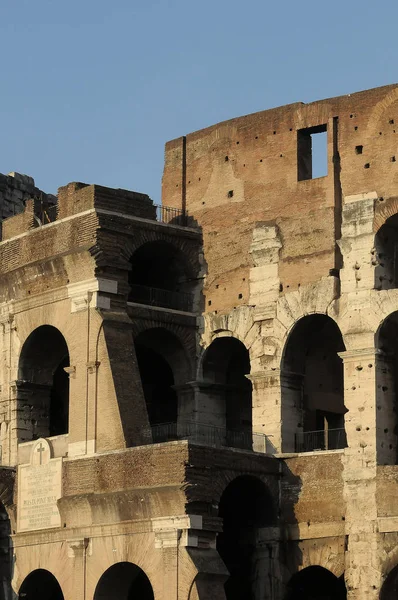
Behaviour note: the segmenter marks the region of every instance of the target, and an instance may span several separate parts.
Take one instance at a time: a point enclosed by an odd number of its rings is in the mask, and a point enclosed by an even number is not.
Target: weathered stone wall
[[[380,198],[396,194],[398,175],[395,158],[398,117],[398,87],[389,86],[309,104],[297,103],[224,122],[167,143],[163,183],[163,203],[169,206],[184,207],[203,228],[208,274],[205,287],[206,310],[224,312],[249,302],[250,247],[255,224],[277,224],[282,242],[280,268],[280,285],[283,290],[291,291],[328,275],[330,270],[342,267],[335,242],[340,236],[342,196],[375,190]],[[328,176],[316,179],[298,181],[298,130],[323,125],[328,127]]]

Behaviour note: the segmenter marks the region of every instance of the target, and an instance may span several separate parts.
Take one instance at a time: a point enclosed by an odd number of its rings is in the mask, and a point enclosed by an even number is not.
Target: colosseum
[[[398,596],[398,161],[398,85],[394,85],[307,104],[297,103],[233,119],[167,142],[160,207],[145,194],[76,182],[60,188],[56,197],[40,191],[31,177],[14,173],[0,176],[0,215],[3,223],[0,250],[0,600],[395,600]]]

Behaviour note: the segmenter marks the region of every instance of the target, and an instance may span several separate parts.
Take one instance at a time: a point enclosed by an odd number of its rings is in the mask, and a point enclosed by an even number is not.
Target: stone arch
[[[45,569],[36,569],[29,574],[24,580],[19,590],[18,598],[21,600],[25,599],[26,600],[40,598],[40,600],[64,600],[64,596],[60,584],[54,575],[49,571]]]
[[[347,595],[344,576],[338,577],[324,567],[317,565],[311,565],[299,571],[292,576],[288,584],[284,600],[314,600],[318,598],[324,600],[346,600]]]
[[[212,404],[216,424],[225,427],[226,445],[248,448],[252,448],[252,384],[247,377],[250,373],[250,359],[249,352],[244,344],[235,337],[228,334],[216,337],[206,350],[202,359],[202,383],[208,386],[208,402]]]
[[[154,592],[150,581],[147,575],[140,567],[133,563],[129,562],[121,562],[113,565],[106,570],[100,578],[95,589],[93,600],[111,600],[115,598],[122,600],[134,600],[138,598],[141,600],[154,600]]]
[[[345,350],[343,339],[339,327],[332,318],[324,314],[312,314],[300,318],[289,331],[284,345],[281,360],[281,382],[282,428],[282,451],[311,451],[319,449],[334,449],[343,447],[347,444],[344,428],[344,415],[346,411],[344,404],[343,366],[339,353]]]
[[[270,590],[270,583],[271,571],[269,561],[264,559],[264,554],[258,546],[262,528],[275,526],[277,522],[277,508],[271,493],[262,480],[252,475],[241,475],[232,480],[227,486],[221,495],[219,507],[219,516],[223,522],[223,531],[217,537],[217,549],[227,568],[230,575],[225,584],[225,592],[227,600],[238,600],[243,597],[252,600],[259,597],[267,597]]]
[[[69,352],[66,341],[60,330],[51,325],[41,325],[30,333],[23,344],[20,353],[18,367],[17,394],[19,442],[38,438],[64,434],[68,432],[69,405],[69,377],[65,369],[70,365]]]

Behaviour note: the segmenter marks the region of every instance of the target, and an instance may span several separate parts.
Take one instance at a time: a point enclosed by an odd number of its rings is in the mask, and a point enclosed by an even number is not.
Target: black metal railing
[[[188,225],[188,215],[186,211],[181,209],[174,208],[161,205],[155,205],[156,211],[156,217],[157,221],[164,223],[176,225],[184,227]]]
[[[341,449],[346,447],[347,445],[346,433],[344,428],[337,429],[331,429],[296,433],[295,438],[295,452],[307,452],[325,450]]]
[[[255,433],[248,431],[235,431],[211,425],[196,422],[184,421],[186,422],[157,424],[152,426],[152,437],[153,443],[157,443],[184,439],[207,446],[230,447],[271,454],[271,445],[266,435],[259,433]]]
[[[192,312],[193,298],[192,294],[172,291],[135,284],[131,284],[130,290],[129,301],[147,305],[173,309],[188,312]]]

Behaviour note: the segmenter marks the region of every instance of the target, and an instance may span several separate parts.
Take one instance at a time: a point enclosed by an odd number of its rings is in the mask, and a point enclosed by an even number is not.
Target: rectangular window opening
[[[328,172],[327,133],[327,124],[314,127],[298,130],[297,146],[298,158],[298,181],[304,180],[314,179],[326,176]]]

